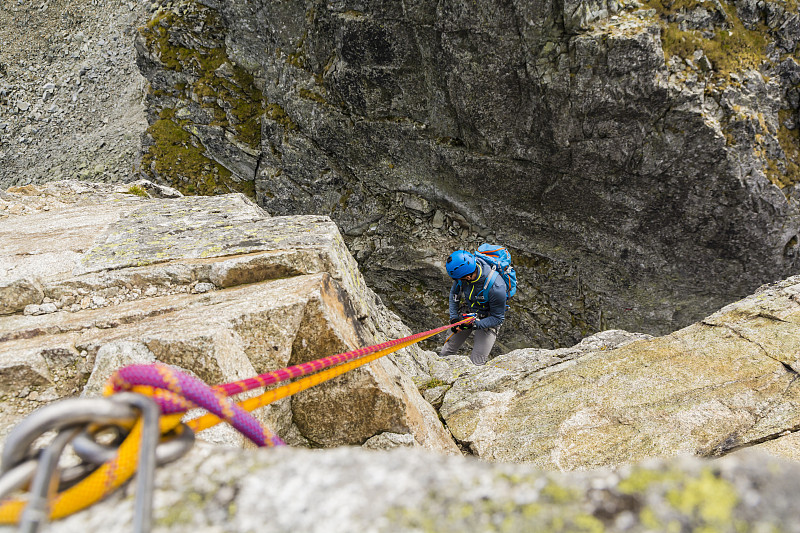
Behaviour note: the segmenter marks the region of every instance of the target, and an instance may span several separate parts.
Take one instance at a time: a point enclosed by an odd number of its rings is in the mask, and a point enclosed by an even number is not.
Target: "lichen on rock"
[[[129,187],[82,186],[73,182],[57,183],[16,194],[32,205],[47,200],[49,210],[5,218],[0,233],[4,246],[0,291],[6,304],[0,312],[0,396],[7,407],[0,418],[0,438],[24,415],[62,396],[96,393],[115,368],[126,364],[160,362],[181,368],[212,385],[233,381],[411,334],[368,288],[333,222],[325,216],[271,217],[242,194],[193,197],[154,198],[130,194]],[[257,416],[290,443],[299,446],[359,445],[384,432],[407,435],[422,447],[458,454],[452,439],[412,381],[391,359],[385,359],[260,410]],[[199,436],[215,442],[241,446],[243,438],[232,431]],[[172,196],[176,192],[139,181],[141,189]],[[418,348],[412,347],[397,359],[414,359]],[[35,304],[37,313],[23,312]]]
[[[255,84],[251,74],[231,61],[227,54],[222,32],[222,23],[216,11],[193,1],[186,1],[178,8],[160,10],[141,31],[140,45],[150,51],[149,58],[172,74],[161,85],[150,83],[150,98],[168,97],[172,101],[180,104],[180,108],[156,108],[158,119],[152,119],[145,135],[146,149],[142,157],[141,170],[147,176],[169,182],[184,193],[206,195],[238,191],[254,198],[253,174],[256,154],[261,142],[261,117],[267,107],[262,94]],[[215,145],[231,142],[245,152],[245,156],[238,155],[232,160],[226,150],[215,150]],[[186,120],[191,115],[195,121]]]
[[[175,110],[170,120],[200,141],[192,144],[231,172],[231,180],[253,180],[256,201],[273,214],[314,213],[333,217],[370,283],[416,330],[445,317],[443,250],[469,249],[489,240],[512,248],[521,283],[497,350],[523,347],[533,338],[543,347],[569,347],[590,333],[612,328],[663,334],[688,324],[767,281],[787,276],[799,265],[796,171],[797,40],[790,6],[768,2],[631,2],[575,0],[553,8],[535,3],[523,6],[488,0],[467,4],[411,2],[402,10],[396,4],[360,6],[232,1],[190,4],[156,16],[139,44],[140,66],[154,89],[149,99],[153,124],[163,110]],[[235,69],[246,71],[262,96],[247,88],[238,120],[229,112],[222,127],[209,101],[227,99],[216,79],[240,80],[234,86],[244,89],[251,81]],[[258,114],[260,146],[237,137],[235,125],[249,113]],[[181,29],[182,20],[203,20],[208,30]]]

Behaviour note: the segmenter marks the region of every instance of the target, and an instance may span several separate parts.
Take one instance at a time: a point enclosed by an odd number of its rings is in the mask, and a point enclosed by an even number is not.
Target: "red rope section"
[[[437,334],[455,326],[468,324],[474,321],[475,317],[467,317],[459,322],[401,338],[343,353],[280,369],[242,380],[212,387],[220,396],[231,396],[257,388],[264,387],[320,371],[338,364],[362,358],[374,353],[388,350],[394,347],[404,347]],[[136,385],[148,385],[163,389],[168,388],[141,381],[137,374],[138,364],[118,370],[109,380],[106,386],[106,395],[123,390],[129,390]],[[189,401],[180,394],[153,394],[165,415],[181,412],[198,406],[196,403]]]
[[[196,432],[223,420],[230,423],[259,446],[271,446],[283,444],[280,438],[261,425],[249,412],[257,408],[320,383],[455,326],[469,324],[475,317],[468,317],[458,322],[417,334],[259,375],[255,377],[211,388],[199,380],[165,365],[133,365],[119,369],[109,380],[104,391],[106,395],[122,390],[132,390],[150,395],[162,408],[162,414],[179,412],[197,406],[206,408],[210,413],[188,422]],[[50,518],[62,517],[89,506],[114,490],[134,473],[138,464],[139,428],[139,424],[121,445],[118,456],[66,491],[55,496],[50,512]],[[26,499],[10,498],[0,502],[0,524],[17,523],[26,504]],[[274,389],[269,390],[258,396],[235,404],[227,396],[309,374],[315,374]],[[164,422],[173,417],[176,425],[181,415],[161,418],[163,432]]]
[[[446,330],[456,325],[461,325],[474,321],[474,317],[470,317],[455,324],[452,324],[379,344],[319,359],[266,373],[250,378],[214,387],[224,394],[230,396],[290,379],[306,375],[340,363],[355,359],[402,344],[426,338]]]

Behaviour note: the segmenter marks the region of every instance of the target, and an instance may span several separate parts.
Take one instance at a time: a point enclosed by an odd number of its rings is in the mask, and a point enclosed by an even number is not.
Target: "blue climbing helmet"
[[[471,274],[475,271],[476,265],[475,256],[470,252],[463,250],[457,250],[450,255],[446,262],[446,269],[449,276],[454,279],[458,279]]]

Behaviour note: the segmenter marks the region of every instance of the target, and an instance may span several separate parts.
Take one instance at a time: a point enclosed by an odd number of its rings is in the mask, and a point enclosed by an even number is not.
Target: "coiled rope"
[[[282,440],[259,422],[250,412],[256,409],[314,386],[456,326],[471,324],[475,317],[468,317],[458,322],[402,338],[262,374],[248,379],[211,387],[200,380],[163,364],[126,366],[114,373],[105,387],[104,395],[109,396],[121,391],[130,391],[151,397],[162,411],[159,424],[162,435],[172,431],[180,431],[181,419],[187,410],[198,407],[206,409],[208,413],[185,423],[194,432],[203,431],[223,421],[227,422],[258,446],[278,446],[284,444]],[[50,502],[49,519],[62,518],[87,507],[111,493],[128,480],[137,471],[143,419],[139,418],[119,447],[115,458],[102,464],[78,483],[54,495]],[[28,500],[23,497],[0,500],[0,524],[18,523]],[[237,394],[302,376],[307,377],[266,391],[260,395],[235,403],[228,397]],[[3,464],[3,473],[15,466]]]

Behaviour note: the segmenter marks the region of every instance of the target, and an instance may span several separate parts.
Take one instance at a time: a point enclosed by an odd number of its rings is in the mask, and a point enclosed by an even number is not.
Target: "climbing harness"
[[[318,384],[447,330],[453,323],[429,331],[281,369],[243,380],[212,387],[192,376],[163,364],[126,366],[114,373],[106,385],[103,398],[68,398],[43,407],[21,421],[7,437],[0,465],[0,524],[20,523],[20,532],[37,533],[48,520],[62,518],[85,508],[111,493],[137,473],[134,532],[147,533],[151,527],[154,468],[182,457],[193,445],[195,433],[225,421],[258,446],[281,446],[284,442],[260,423],[250,412]],[[297,380],[237,403],[228,397],[302,376]],[[59,458],[69,444],[82,463],[59,469]],[[188,409],[204,408],[208,413],[182,423]],[[44,448],[33,448],[36,443],[55,431],[55,436]],[[470,316],[455,324],[467,325],[476,319]],[[28,488],[28,495],[14,494]]]

